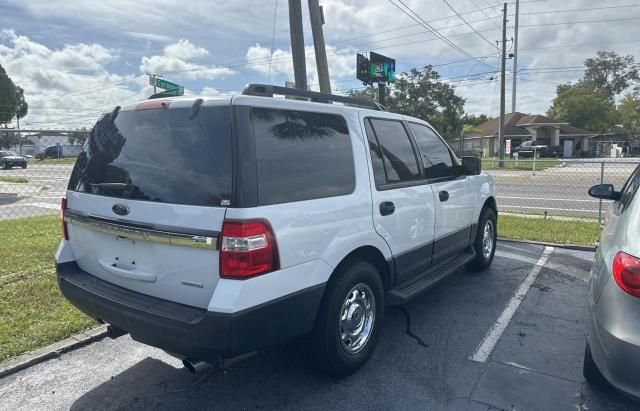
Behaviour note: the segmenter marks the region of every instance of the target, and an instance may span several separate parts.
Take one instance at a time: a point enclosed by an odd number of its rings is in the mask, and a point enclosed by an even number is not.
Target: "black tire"
[[[3,165],[3,169],[4,169],[6,170],[11,168],[8,163],[4,163]]]
[[[27,168],[27,164],[25,163],[26,164],[22,164],[21,167],[22,169],[26,169]]]
[[[476,237],[473,246],[477,256],[468,264],[468,268],[474,271],[482,271],[488,269],[492,262],[495,254],[497,238],[497,221],[496,214],[492,208],[484,207],[480,215]],[[490,230],[492,234],[490,252],[485,252],[484,239],[485,227],[490,224]]]
[[[607,387],[608,383],[594,362],[588,341],[585,346],[585,351],[583,363],[583,375],[589,384],[595,387],[601,387],[599,388]]]
[[[310,336],[309,343],[312,355],[317,367],[333,376],[342,377],[352,374],[369,359],[377,343],[384,314],[384,289],[380,274],[373,265],[365,261],[353,260],[338,269],[329,282],[319,310],[314,328]],[[370,332],[363,344],[357,351],[349,352],[347,347],[349,339],[345,343],[341,337],[341,327],[343,323],[340,319],[348,297],[356,287],[362,287],[367,286],[373,299],[371,311],[374,315],[371,324]]]

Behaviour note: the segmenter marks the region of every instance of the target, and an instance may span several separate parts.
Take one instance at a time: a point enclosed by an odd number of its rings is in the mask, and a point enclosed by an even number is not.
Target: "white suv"
[[[344,97],[252,84],[239,96],[222,99],[187,97],[148,100],[106,113],[96,124],[74,168],[62,206],[64,238],[56,254],[59,285],[65,297],[84,312],[143,343],[158,347],[185,359],[185,365],[237,355],[300,336],[306,336],[318,365],[333,375],[348,375],[367,361],[377,343],[386,304],[402,304],[446,276],[467,266],[485,270],[491,263],[495,252],[497,211],[492,178],[480,172],[479,158],[466,157],[460,162],[432,127],[422,120],[387,112],[376,104]],[[272,98],[274,94],[289,94],[287,99]]]

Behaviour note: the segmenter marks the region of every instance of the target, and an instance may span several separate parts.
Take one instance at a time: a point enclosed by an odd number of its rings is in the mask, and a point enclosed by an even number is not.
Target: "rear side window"
[[[368,119],[369,124],[366,128],[367,134],[373,132],[373,139],[377,140],[377,145],[371,145],[372,136],[368,136],[370,144],[371,157],[374,161],[374,172],[377,176],[380,172],[376,170],[376,162],[380,155],[382,155],[384,169],[386,176],[386,183],[396,183],[416,180],[420,179],[420,174],[418,165],[414,150],[407,133],[402,123],[396,120]],[[378,183],[379,176],[375,182]]]
[[[383,159],[382,150],[381,150],[369,121],[365,121],[365,126],[368,142],[369,147],[371,155],[372,165],[374,174],[374,178],[376,186],[381,186],[386,184],[386,178]]]
[[[454,175],[453,164],[450,151],[444,142],[437,136],[433,130],[426,126],[414,123],[410,123],[410,127],[414,135],[416,142],[421,153],[425,170],[425,174],[427,178],[437,178],[448,177]]]
[[[202,206],[225,206],[231,204],[232,176],[231,120],[229,107],[202,107],[195,118],[189,119],[190,108],[121,111],[113,122],[105,115],[94,127],[83,151],[78,158],[68,185],[69,190],[111,197],[158,202]]]
[[[333,114],[260,108],[252,108],[252,119],[254,127],[258,181],[258,201],[260,205],[267,205],[351,194],[355,188],[355,169],[352,148],[347,124],[343,117]]]

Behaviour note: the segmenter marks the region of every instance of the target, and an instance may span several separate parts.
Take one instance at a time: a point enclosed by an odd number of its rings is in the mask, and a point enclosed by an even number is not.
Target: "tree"
[[[377,101],[377,97],[378,93],[377,88],[371,87],[373,86],[369,86],[365,88],[360,90],[350,90],[347,92],[348,96],[354,98],[362,100],[373,101]]]
[[[583,79],[581,81],[582,85],[597,91],[604,90],[608,96],[611,100],[624,91],[635,83],[640,79],[637,66],[632,55],[620,56],[614,52],[599,51],[596,58],[588,58],[584,63],[586,68]]]
[[[397,76],[396,82],[388,92],[385,98],[385,105],[390,111],[422,119],[428,122],[438,130],[442,136],[448,139],[457,137],[462,129],[462,117],[464,113],[464,99],[456,94],[454,87],[440,80],[440,75],[429,65],[420,70],[414,68],[408,72]],[[351,97],[376,101],[377,88],[369,87],[363,90],[353,90],[348,93]]]
[[[463,118],[462,119],[463,124],[465,125],[474,126],[478,126],[484,123],[489,120],[488,116],[484,114],[477,115],[473,114],[465,114]]]
[[[68,140],[71,145],[78,144],[83,145],[88,137],[88,133],[85,128],[81,128],[83,129],[76,131],[69,134]]]
[[[17,105],[16,92],[16,88],[13,82],[9,77],[0,64],[0,124],[8,124],[12,119],[14,117]]]
[[[7,149],[14,146],[18,143],[18,134],[11,129],[0,128],[0,149]]]
[[[557,86],[557,94],[546,114],[554,119],[566,121],[574,126],[598,132],[607,132],[615,122],[616,115],[614,102],[610,99],[607,91],[602,89],[598,90],[585,86],[582,82],[576,85],[566,84]]]
[[[25,99],[24,94],[24,90],[20,87],[16,85],[16,101],[15,116],[18,120],[24,118],[28,113],[28,104]]]
[[[634,92],[632,93],[627,93],[621,101],[617,108],[618,114],[618,119],[626,134],[633,140],[640,135],[640,92]]]

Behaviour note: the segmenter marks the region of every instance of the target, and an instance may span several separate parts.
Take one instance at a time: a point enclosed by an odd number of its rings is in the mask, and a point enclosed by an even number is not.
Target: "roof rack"
[[[241,93],[244,95],[267,97],[272,97],[275,95],[280,95],[294,97],[314,102],[329,103],[338,102],[349,106],[353,106],[382,111],[386,111],[385,107],[375,102],[336,95],[285,87],[261,84],[248,84]]]

